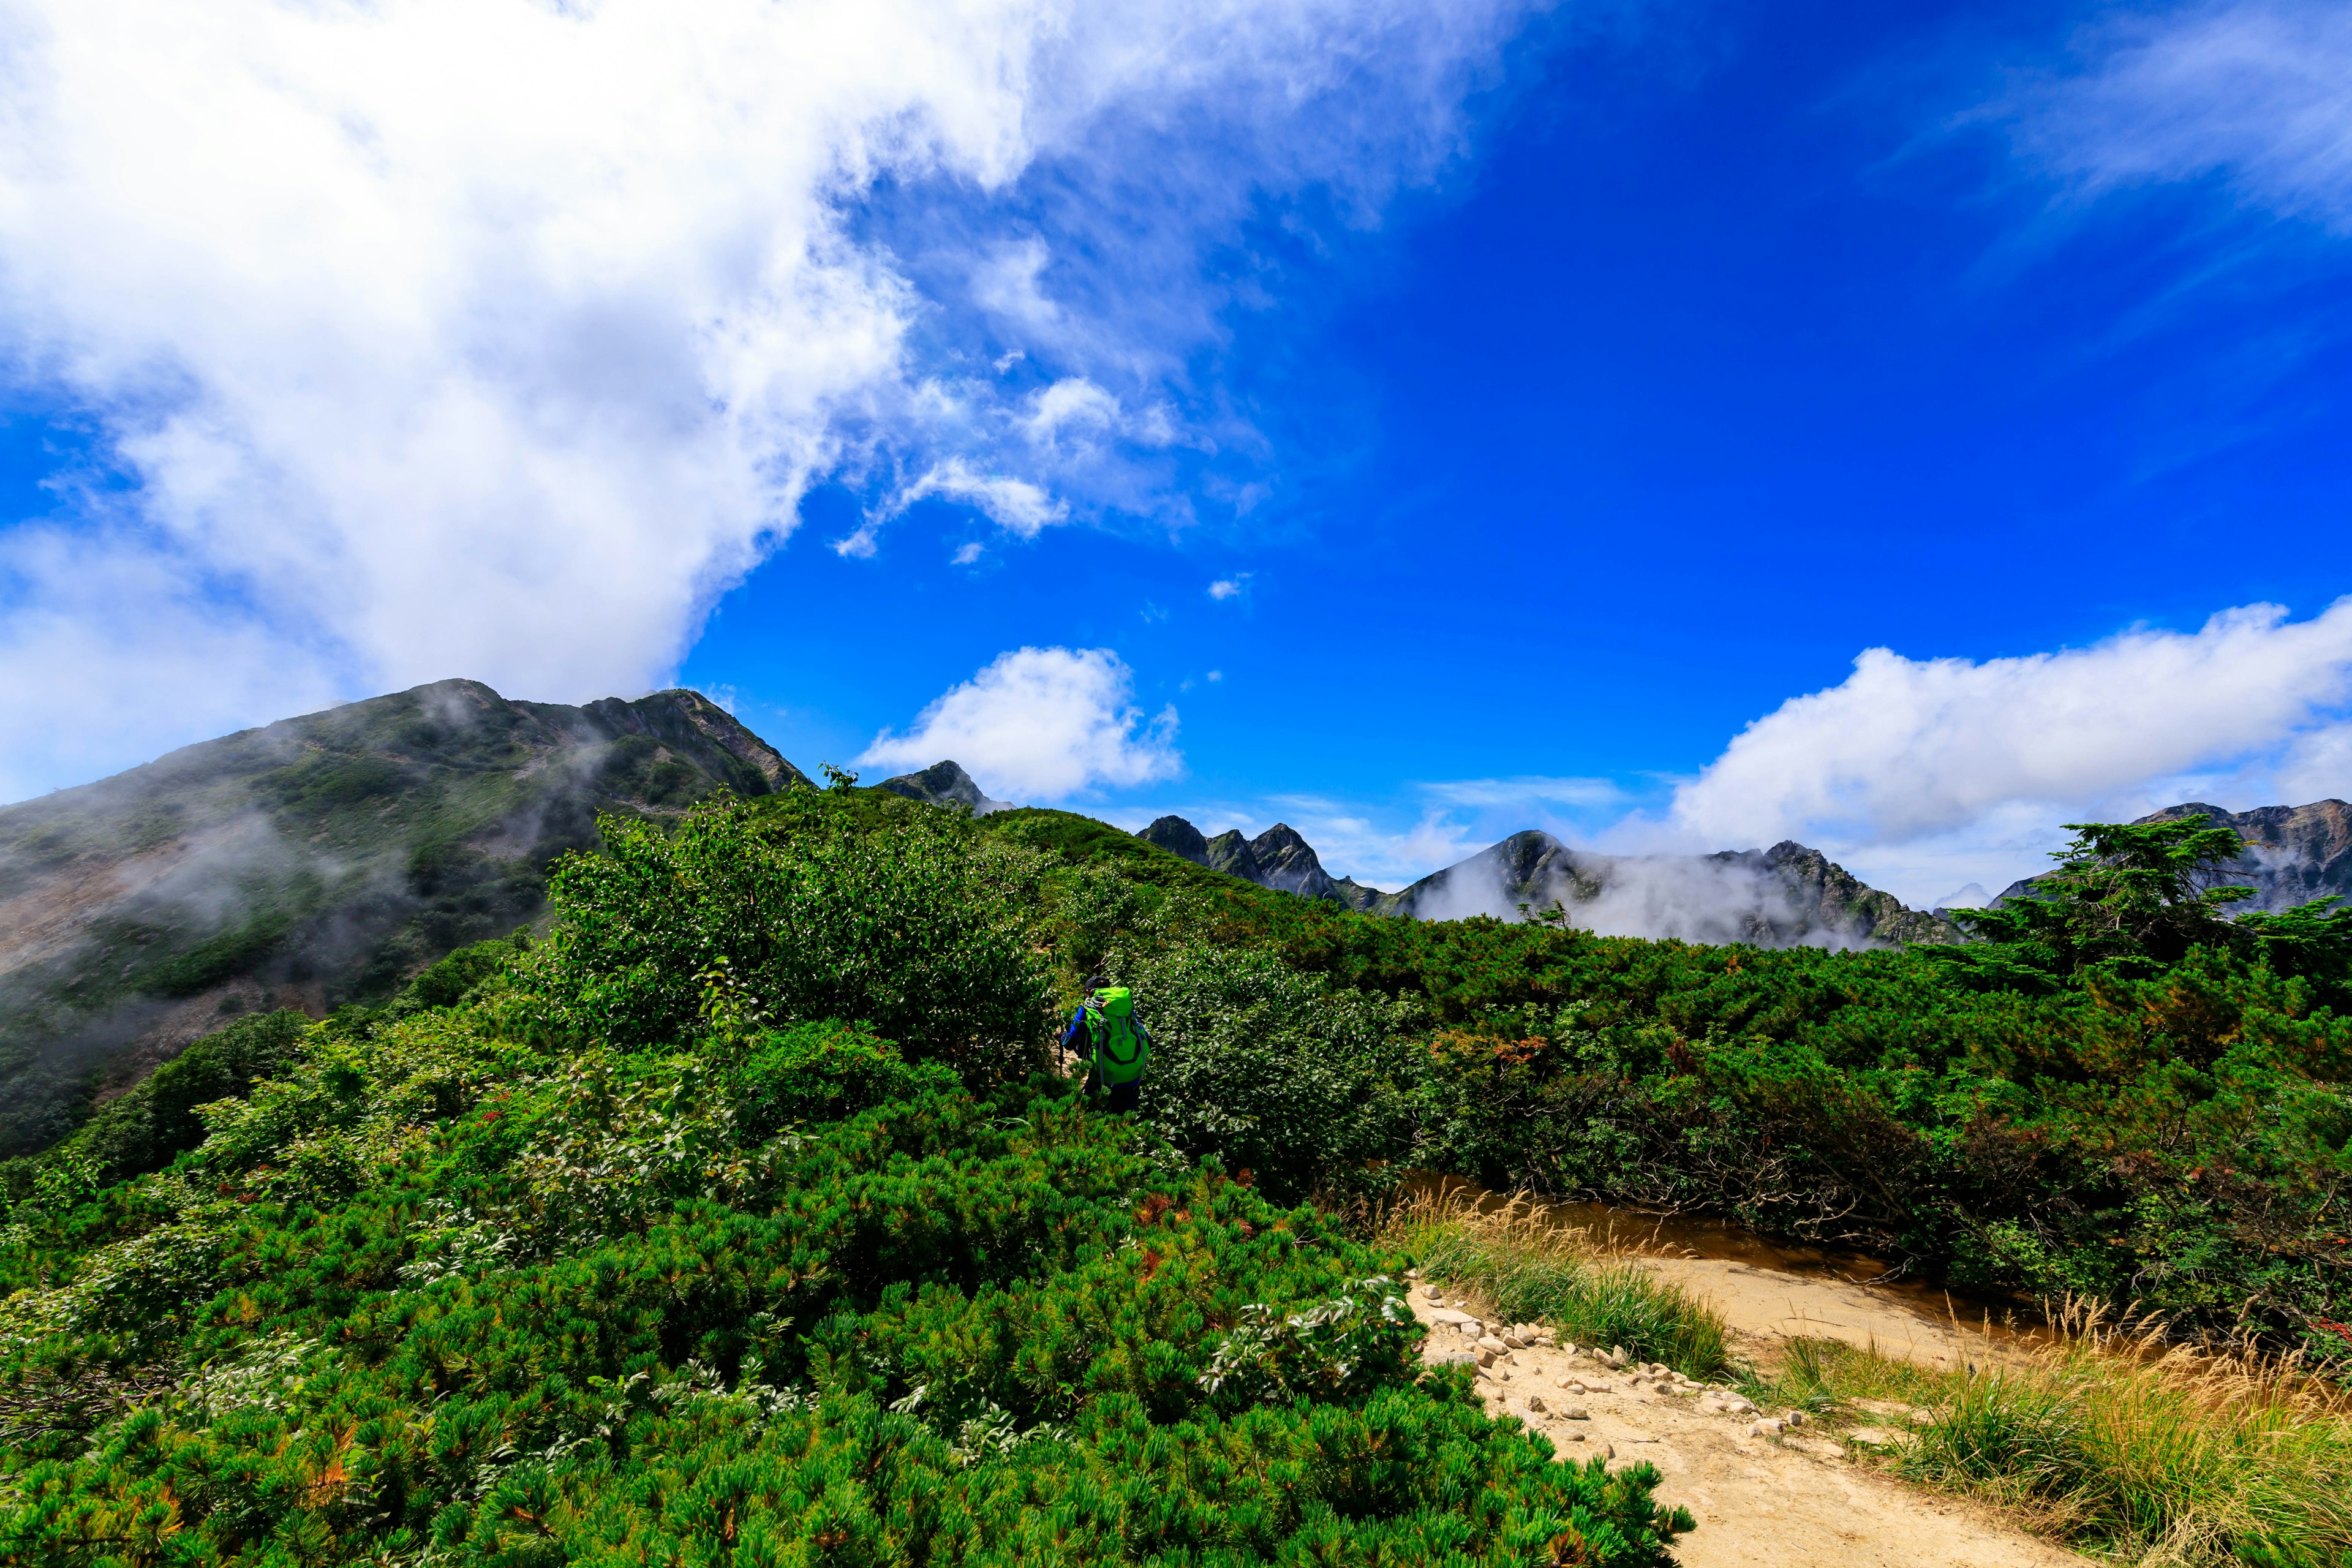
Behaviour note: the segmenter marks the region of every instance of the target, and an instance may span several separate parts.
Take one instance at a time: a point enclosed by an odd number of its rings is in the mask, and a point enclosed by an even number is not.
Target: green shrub
[[[1141,1104],[1147,1121],[1189,1155],[1214,1155],[1230,1170],[1247,1170],[1278,1201],[1292,1201],[1319,1188],[1335,1194],[1391,1185],[1412,1143],[1411,1088],[1426,1055],[1409,1038],[1414,1010],[1299,973],[1270,952],[1181,941],[1167,947],[1113,956],[1110,976],[1135,988],[1153,1044]]]
[[[1565,1466],[1516,1423],[1489,1421],[1461,1376],[1419,1377],[1416,1327],[1382,1280],[1391,1260],[1307,1210],[1285,1211],[1213,1170],[1186,1169],[1124,1119],[1098,1117],[1049,1079],[981,1100],[941,1063],[908,1063],[873,1032],[844,1025],[755,1026],[727,1016],[680,1049],[625,1050],[548,1032],[549,1009],[595,986],[562,938],[468,1002],[320,1039],[284,1076],[204,1110],[211,1136],[181,1169],[31,1215],[5,1239],[17,1291],[0,1305],[0,1540],[25,1561],[373,1563],[430,1554],[446,1563],[968,1563],[1449,1562],[1517,1567],[1549,1552],[1599,1564],[1658,1565],[1688,1518],[1654,1508],[1652,1469]],[[694,984],[690,947],[645,985]]]
[[[1051,1010],[1047,966],[1026,938],[1023,908],[1031,877],[1028,861],[978,841],[951,813],[920,812],[886,834],[864,831],[848,807],[814,791],[797,791],[761,810],[727,797],[693,814],[674,833],[635,821],[604,818],[605,854],[566,856],[549,887],[558,921],[544,984],[566,1005],[570,1025],[627,1047],[677,1041],[700,1026],[711,972],[726,972],[736,1014],[748,1021],[862,1018],[917,1059],[943,1059],[982,1083],[1023,1076],[1041,1065]]]

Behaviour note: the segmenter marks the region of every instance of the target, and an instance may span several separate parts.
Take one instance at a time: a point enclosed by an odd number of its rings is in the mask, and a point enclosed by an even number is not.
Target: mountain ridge
[[[1311,847],[1287,824],[1278,823],[1251,840],[1233,829],[1210,839],[1182,816],[1170,815],[1153,821],[1137,836],[1197,864],[1264,886],[1341,903],[1362,912],[1406,918],[1447,919],[1476,914],[1512,919],[1522,906],[1538,911],[1559,906],[1573,922],[1611,934],[1665,935],[1692,941],[1772,945],[1855,945],[1909,942],[1958,942],[1966,939],[1957,926],[1935,914],[1909,910],[1891,894],[1869,888],[1818,851],[1790,840],[1765,850],[1726,851],[1704,857],[1609,857],[1575,849],[1546,832],[1527,829],[1393,893],[1329,876]]]
[[[91,1071],[119,1081],[240,1012],[296,1002],[313,1014],[391,988],[456,947],[535,921],[544,904],[545,866],[564,850],[594,847],[599,812],[670,818],[721,789],[755,796],[806,781],[800,770],[704,695],[683,689],[572,706],[509,700],[481,682],[454,679],[196,742],[109,778],[0,808],[0,1153],[48,1141],[82,1096]]]

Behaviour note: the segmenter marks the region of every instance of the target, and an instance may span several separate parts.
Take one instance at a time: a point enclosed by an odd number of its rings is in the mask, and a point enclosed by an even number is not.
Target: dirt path
[[[1700,1528],[1679,1542],[1675,1553],[1685,1568],[2080,1568],[2087,1560],[2026,1535],[1988,1510],[1907,1487],[1850,1458],[1843,1443],[1797,1427],[1781,1433],[1752,1433],[1759,1418],[1785,1413],[1732,1410],[1727,1400],[1682,1393],[1558,1347],[1530,1345],[1503,1352],[1476,1372],[1489,1411],[1514,1415],[1551,1438],[1565,1461],[1606,1454],[1613,1468],[1646,1460],[1663,1473],[1658,1500],[1689,1508]],[[1950,1341],[1936,1342],[1930,1326],[1850,1287],[1787,1276],[1730,1280],[1718,1291],[1696,1269],[1685,1282],[1717,1299],[1753,1354],[1773,1335],[1834,1333],[1893,1352],[1910,1335],[1925,1359],[1951,1354]],[[1439,1303],[1418,1283],[1412,1291],[1415,1313],[1432,1327],[1423,1352],[1432,1361],[1475,1352],[1465,1331],[1460,1298],[1448,1294]],[[1661,1267],[1682,1276],[1681,1265],[1709,1260],[1662,1259]]]
[[[1653,1257],[1637,1259],[1643,1266],[1710,1301],[1735,1332],[1766,1342],[1802,1337],[1834,1339],[1930,1367],[1951,1367],[1964,1352],[1950,1317],[1930,1318],[1899,1298],[1823,1273],[1790,1273],[1727,1260],[1701,1258]],[[1980,1334],[1970,1334],[1969,1354],[1982,1355],[1984,1341]]]

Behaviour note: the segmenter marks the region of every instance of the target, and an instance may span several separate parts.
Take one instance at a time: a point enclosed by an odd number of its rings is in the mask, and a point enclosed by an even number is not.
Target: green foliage
[[[460,999],[314,1029],[278,1075],[200,1110],[209,1135],[171,1169],[106,1187],[78,1165],[13,1207],[0,1250],[0,1547],[14,1560],[101,1564],[445,1563],[1663,1563],[1679,1518],[1653,1506],[1654,1470],[1558,1464],[1545,1440],[1485,1415],[1463,1377],[1416,1375],[1417,1327],[1388,1285],[1395,1258],[1181,1157],[1124,1119],[1094,1116],[1066,1084],[969,1072],[974,1017],[1035,1016],[1044,963],[1019,938],[1026,862],[949,830],[897,853],[822,813],[765,823],[728,804],[659,844],[614,824],[613,859],[558,878],[559,930],[524,959],[435,984]],[[821,1021],[843,996],[923,1027],[903,1056],[877,1029]],[[854,929],[884,945],[852,986],[811,973]],[[941,994],[949,963],[986,963],[996,991]],[[945,948],[907,934],[925,910],[950,928]]]
[[[1194,1156],[1214,1154],[1230,1169],[1248,1171],[1277,1200],[1293,1201],[1320,1188],[1334,1194],[1390,1184],[1412,1141],[1411,1089],[1423,1056],[1410,1037],[1417,1009],[1297,973],[1270,952],[1180,941],[1111,956],[1110,977],[1137,990],[1154,1046],[1142,1100],[1145,1119],[1179,1148]]]
[[[1026,940],[1019,910],[1033,874],[1027,862],[973,837],[950,812],[924,811],[890,834],[866,833],[826,795],[801,790],[772,812],[724,798],[667,835],[645,824],[608,819],[604,855],[570,857],[557,868],[551,892],[562,916],[546,972],[570,1026],[628,1047],[682,1038],[694,1031],[705,1013],[705,977],[722,967],[744,1020],[857,1018],[919,1057],[945,1060],[982,1080],[1022,1076],[1041,1063],[1051,1001],[1045,968]]]
[[[1769,1233],[1855,1247],[1971,1289],[2138,1302],[2217,1333],[2248,1326],[2327,1356],[2349,1351],[2346,1237],[2352,1236],[2352,1004],[2339,967],[2352,921],[2315,911],[2217,924],[2226,940],[2126,963],[2097,931],[2162,934],[2218,908],[2193,886],[2220,847],[2193,824],[2161,835],[2083,830],[2120,861],[2084,869],[2085,888],[2116,894],[2076,943],[2091,959],[2074,968],[2021,942],[1895,952],[1761,951],[1606,938],[1531,923],[1385,921],[1219,879],[1139,883],[1043,814],[1071,870],[1048,880],[1048,920],[1066,984],[1099,954],[1120,952],[1158,1037],[1183,1036],[1216,985],[1142,967],[1155,952],[1245,984],[1276,961],[1294,974],[1400,1007],[1383,1029],[1415,1037],[1416,1052],[1375,1051],[1353,1081],[1377,1134],[1324,1142],[1316,1182],[1333,1191],[1378,1186],[1387,1170],[1413,1165],[1465,1175],[1491,1188],[1727,1215]],[[1239,1164],[1226,1136],[1249,1137],[1308,1051],[1280,1024],[1216,1031],[1216,1069],[1147,1080],[1144,1106],[1189,1148]],[[1313,1018],[1325,1005],[1302,994],[1273,1016]],[[1192,987],[1172,1009],[1162,987]]]

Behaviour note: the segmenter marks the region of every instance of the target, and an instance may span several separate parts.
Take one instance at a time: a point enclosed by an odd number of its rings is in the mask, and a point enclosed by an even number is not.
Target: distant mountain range
[[[348,1001],[376,1001],[452,949],[541,917],[549,865],[565,850],[593,848],[599,813],[671,821],[721,789],[753,797],[809,782],[800,770],[707,698],[688,689],[572,706],[511,700],[479,682],[452,679],[206,742],[99,783],[0,808],[0,1157],[44,1145],[75,1122],[92,1089],[122,1088],[187,1041],[250,1009],[292,1005],[318,1016]],[[1962,941],[1939,913],[1913,911],[1801,844],[1689,857],[1607,857],[1577,850],[1543,832],[1522,832],[1394,893],[1328,874],[1314,848],[1289,826],[1206,837],[1182,817],[1163,816],[1137,836],[1190,862],[1265,887],[1379,915],[1438,919],[1562,908],[1572,924],[1602,932],[1788,946]],[[2352,901],[2352,806],[2332,800],[2232,815],[2198,803],[2168,808],[2157,819],[2201,812],[2250,842],[2234,872],[2273,910],[2333,892]],[[1008,809],[952,760],[872,787],[983,818]]]
[[[2267,806],[2234,814],[2206,803],[2183,803],[2136,820],[2145,824],[2203,815],[2211,826],[2233,829],[2248,846],[2245,853],[2223,869],[2215,884],[2250,887],[2257,896],[2231,906],[2235,912],[2277,912],[2322,897],[2338,897],[2352,908],[2352,804],[2331,798],[2299,806]],[[2032,895],[2033,878],[2014,881],[1999,895],[2002,899]]]
[[[1963,941],[1963,932],[1943,918],[1909,910],[1893,896],[1863,884],[1817,851],[1787,840],[1768,850],[1728,851],[1706,856],[1610,857],[1577,850],[1545,832],[1523,831],[1393,894],[1328,875],[1312,847],[1288,825],[1277,824],[1251,840],[1232,830],[1209,839],[1181,816],[1150,823],[1139,836],[1192,862],[1265,886],[1339,902],[1370,914],[1449,920],[1481,914],[1507,919],[1559,906],[1571,924],[1601,932],[1780,946]]]

